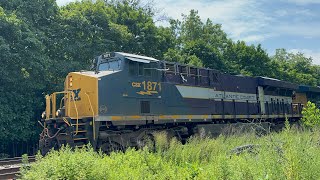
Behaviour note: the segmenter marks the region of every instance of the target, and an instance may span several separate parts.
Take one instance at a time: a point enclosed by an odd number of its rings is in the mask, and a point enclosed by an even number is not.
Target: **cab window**
[[[99,71],[112,70],[120,70],[120,67],[121,61],[117,60],[113,61],[108,61],[103,63],[99,65]]]
[[[138,74],[138,70],[137,63],[133,61],[128,61],[129,63],[129,74],[132,75],[137,75]]]
[[[150,62],[149,64],[145,64],[144,69],[144,75],[147,76],[151,76],[151,67]]]
[[[143,76],[144,74],[144,63],[138,63],[138,74],[139,76]]]
[[[150,63],[144,63],[132,61],[129,61],[129,74],[135,76],[149,76],[149,78],[152,74],[151,67]]]

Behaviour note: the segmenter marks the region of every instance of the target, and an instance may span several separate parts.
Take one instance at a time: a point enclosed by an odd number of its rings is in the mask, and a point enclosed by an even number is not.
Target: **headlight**
[[[72,84],[73,80],[72,76],[70,76],[69,79],[69,86],[72,87],[73,83]]]
[[[62,116],[61,115],[61,110],[59,108],[56,112],[56,117]]]
[[[46,116],[46,112],[45,111],[41,114],[41,118],[44,119]]]

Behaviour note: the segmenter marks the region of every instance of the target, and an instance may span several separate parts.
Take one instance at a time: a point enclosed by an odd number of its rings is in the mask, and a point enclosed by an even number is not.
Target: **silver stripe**
[[[238,102],[245,102],[247,101],[252,102],[256,102],[257,98],[256,94],[246,93],[231,92],[219,91],[214,90],[214,89],[199,87],[186,86],[176,85],[177,88],[182,97],[185,98],[205,99],[213,99],[219,101],[222,99],[227,100],[225,101],[230,101],[234,100]]]

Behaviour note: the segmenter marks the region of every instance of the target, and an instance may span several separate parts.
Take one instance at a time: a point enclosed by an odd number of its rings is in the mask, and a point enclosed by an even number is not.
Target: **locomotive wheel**
[[[137,144],[139,149],[144,149],[142,148],[147,147],[151,152],[155,152],[156,148],[154,136],[151,134],[147,134],[143,136],[142,135],[142,139],[141,137],[138,141],[137,139]]]
[[[122,145],[119,144],[119,143],[112,141],[103,141],[103,143],[102,141],[98,147],[102,150],[101,151],[107,154],[110,154],[112,152],[118,152],[123,151],[123,149]]]

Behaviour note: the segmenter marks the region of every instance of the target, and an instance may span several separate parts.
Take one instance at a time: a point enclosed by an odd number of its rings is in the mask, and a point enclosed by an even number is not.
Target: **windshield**
[[[105,62],[99,65],[99,71],[112,70],[120,70],[121,61],[119,60],[115,60],[117,61],[111,61]]]

